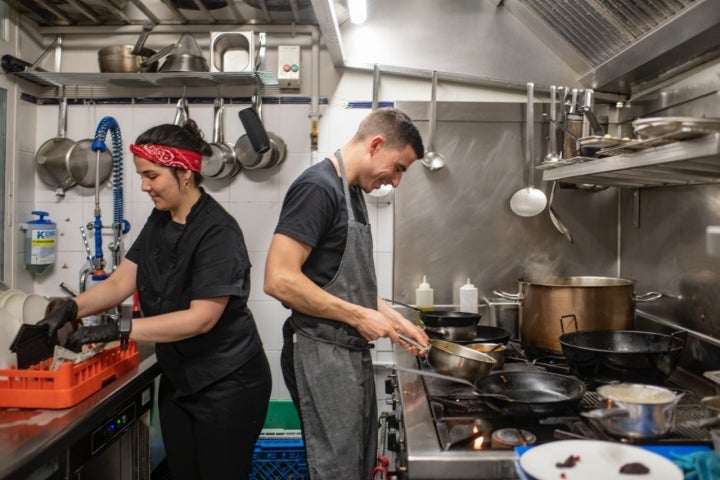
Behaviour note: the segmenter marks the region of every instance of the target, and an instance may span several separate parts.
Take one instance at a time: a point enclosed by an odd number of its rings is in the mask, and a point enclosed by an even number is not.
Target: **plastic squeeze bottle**
[[[466,284],[461,286],[459,290],[460,304],[460,312],[478,313],[478,289],[471,283],[469,277]]]
[[[426,277],[427,276],[423,275],[423,280],[421,284],[417,287],[416,292],[416,299],[415,303],[417,308],[424,311],[432,311],[434,308],[434,292],[431,286],[427,282]]]

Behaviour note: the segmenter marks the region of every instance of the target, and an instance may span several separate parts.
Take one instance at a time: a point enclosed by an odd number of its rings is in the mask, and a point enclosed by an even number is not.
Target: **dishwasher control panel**
[[[106,420],[103,425],[97,428],[91,435],[91,453],[94,454],[100,450],[128,428],[137,418],[135,401],[120,411],[116,414]]]

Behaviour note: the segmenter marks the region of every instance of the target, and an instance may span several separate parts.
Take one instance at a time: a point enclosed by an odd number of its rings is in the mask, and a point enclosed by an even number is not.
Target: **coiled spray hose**
[[[105,139],[109,130],[111,135],[113,149],[112,153],[113,205],[113,222],[114,242],[109,247],[113,253],[113,269],[120,263],[120,255],[121,235],[126,234],[130,229],[130,224],[124,218],[123,177],[123,148],[121,132],[117,122],[112,116],[106,116],[99,122],[91,149],[97,152],[98,160],[101,152],[107,151]],[[101,265],[103,260],[101,231],[102,223],[99,196],[99,168],[96,168],[95,215],[94,229],[96,249],[94,261]]]

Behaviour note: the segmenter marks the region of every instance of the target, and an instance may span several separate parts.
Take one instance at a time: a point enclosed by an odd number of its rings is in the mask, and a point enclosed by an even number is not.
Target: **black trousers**
[[[265,355],[262,351],[233,373],[193,395],[177,397],[173,386],[165,377],[161,377],[158,399],[161,429],[169,468],[172,480],[214,480],[225,479],[242,480],[250,477],[254,447],[263,427],[267,413],[272,384],[269,365]]]

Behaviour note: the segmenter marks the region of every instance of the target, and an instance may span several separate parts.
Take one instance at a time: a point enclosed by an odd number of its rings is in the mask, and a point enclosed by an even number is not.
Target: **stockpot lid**
[[[634,286],[635,282],[632,280],[611,277],[589,276],[581,276],[559,277],[549,276],[551,277],[544,277],[532,278],[518,281],[524,284],[554,287],[606,287],[629,286]]]

